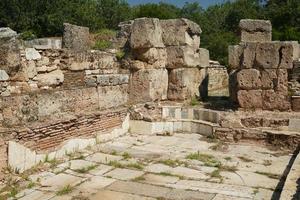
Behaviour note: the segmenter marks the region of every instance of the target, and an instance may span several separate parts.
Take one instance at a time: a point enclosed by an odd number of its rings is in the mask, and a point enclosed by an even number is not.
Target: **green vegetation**
[[[88,172],[96,168],[98,166],[96,165],[92,165],[78,169],[73,170],[78,173],[82,173],[83,174]]]
[[[56,192],[56,195],[59,196],[65,195],[71,193],[73,191],[73,187],[72,187],[69,185],[65,186],[63,188]]]
[[[131,158],[131,155],[129,153],[125,152],[122,154],[122,155],[125,160],[126,158],[126,160]]]
[[[214,157],[214,156],[207,154],[200,154],[198,151],[197,153],[193,153],[186,156],[187,159],[196,160],[198,160],[204,163],[205,166],[214,167],[219,167],[221,166],[221,162]]]
[[[171,167],[175,167],[178,166],[183,165],[187,166],[187,163],[183,161],[181,161],[177,159],[175,160],[168,159],[166,160],[162,160],[158,162],[166,165],[167,165]]]
[[[125,56],[125,52],[123,51],[118,51],[116,54],[117,59],[120,60],[124,58]]]
[[[220,61],[222,65],[227,63],[227,46],[233,44],[237,44],[239,40],[238,36],[239,32],[238,26],[240,19],[246,18],[261,19],[270,19],[273,25],[273,40],[293,40],[300,41],[300,0],[245,0],[225,1],[224,3],[211,6],[204,10],[198,2],[187,3],[181,8],[162,2],[157,4],[149,3],[130,7],[126,0],[54,0],[50,1],[42,0],[0,0],[0,27],[10,27],[20,33],[24,39],[32,39],[33,37],[60,36],[63,30],[63,23],[66,22],[89,27],[92,32],[96,33],[96,37],[100,35],[112,35],[114,32],[107,29],[116,29],[119,22],[140,17],[156,17],[162,19],[179,18],[183,17],[192,20],[200,25],[203,31],[201,38],[201,46],[210,50],[211,58]],[[110,45],[108,43],[102,42],[103,38],[96,43],[95,48],[100,50]]]
[[[195,106],[199,105],[199,100],[195,97],[193,97],[190,102],[191,107],[192,106]]]
[[[95,46],[94,44],[93,49],[98,50],[104,50],[110,48],[112,46],[112,42],[104,40],[98,40],[95,42]]]
[[[123,164],[117,161],[111,161],[107,164],[116,168],[127,168],[141,170],[145,167],[143,165],[139,163],[135,163]]]
[[[140,181],[144,181],[145,179],[143,175],[138,177],[137,177],[132,180],[135,181],[137,182]]]

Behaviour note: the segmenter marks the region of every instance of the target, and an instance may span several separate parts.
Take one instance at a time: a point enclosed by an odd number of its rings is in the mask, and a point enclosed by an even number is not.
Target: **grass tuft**
[[[65,195],[71,193],[73,191],[73,187],[69,186],[71,185],[67,185],[63,187],[63,188],[56,192],[56,195],[59,196]]]
[[[187,159],[194,160],[198,160],[204,163],[205,166],[214,167],[219,167],[221,166],[221,162],[214,157],[214,156],[207,154],[202,154],[198,152],[197,153],[193,153],[186,156]]]
[[[72,170],[74,171],[78,173],[79,173],[83,174],[88,172],[96,168],[98,166],[96,165],[92,165],[78,169]]]

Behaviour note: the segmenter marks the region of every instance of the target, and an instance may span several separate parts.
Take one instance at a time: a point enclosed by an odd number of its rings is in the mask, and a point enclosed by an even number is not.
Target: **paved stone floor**
[[[276,189],[281,175],[290,159],[291,155],[277,151],[273,151],[261,145],[244,143],[234,144],[224,144],[213,139],[209,139],[197,134],[176,134],[172,136],[149,136],[143,135],[137,136],[127,135],[111,142],[99,144],[84,151],[79,154],[69,155],[69,159],[61,163],[54,165],[48,170],[31,175],[27,179],[31,185],[18,193],[10,199],[31,200],[83,200],[87,199],[96,200],[225,200],[270,199],[278,193]]]

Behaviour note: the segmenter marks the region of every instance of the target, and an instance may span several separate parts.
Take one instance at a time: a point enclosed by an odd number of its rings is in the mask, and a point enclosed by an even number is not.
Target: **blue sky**
[[[128,2],[132,5],[134,5],[146,3],[157,3],[161,1],[174,4],[178,6],[183,6],[185,2],[199,2],[199,3],[203,8],[207,8],[210,4],[211,5],[224,2],[224,0],[128,0]]]

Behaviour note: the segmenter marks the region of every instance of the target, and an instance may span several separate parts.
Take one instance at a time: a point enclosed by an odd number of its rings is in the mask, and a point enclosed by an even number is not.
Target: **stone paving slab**
[[[116,168],[118,169],[115,169],[105,174],[106,177],[109,177],[121,180],[131,180],[141,176],[145,173],[141,171],[139,171],[128,169],[122,169]]]
[[[96,163],[83,160],[71,160],[71,161],[63,163],[57,166],[60,168],[68,168],[72,170],[76,170],[86,168],[92,166],[94,166]]]
[[[79,198],[114,200],[123,199],[155,200],[164,198],[168,200],[194,200],[198,199],[211,200],[247,200],[251,199],[255,200],[270,199],[278,193],[273,191],[279,181],[278,177],[285,168],[291,156],[287,154],[283,155],[281,151],[272,151],[262,146],[256,146],[252,144],[226,144],[221,151],[215,150],[211,147],[220,145],[218,141],[209,141],[202,136],[195,134],[176,134],[172,136],[139,135],[141,136],[128,135],[118,138],[111,142],[99,144],[80,159],[65,162],[52,169],[29,176],[29,180],[36,182],[36,186],[29,190],[23,190],[16,196],[29,199],[73,200]],[[209,156],[221,163],[219,166],[209,167],[204,159]],[[57,192],[69,184],[71,191],[65,195],[57,196]],[[144,167],[139,170],[133,170],[129,164],[139,164]],[[187,159],[187,155],[198,155],[204,156],[197,158]],[[300,172],[295,171],[295,177],[299,176]]]
[[[101,164],[94,169],[88,172],[88,173],[92,175],[99,176],[104,174],[112,170],[114,168],[111,166]]]
[[[118,182],[115,182],[107,188],[107,189],[119,192],[123,192],[133,194],[144,196],[152,197],[156,198],[160,198],[164,197],[172,191],[170,188],[161,187],[145,184],[133,182],[120,181],[116,181]]]
[[[44,200],[48,200],[54,197],[55,195],[55,193],[40,191],[35,191],[26,196],[19,199],[20,200],[39,200],[43,199]]]
[[[221,176],[225,177],[224,178],[224,183],[228,184],[237,185],[246,185],[252,187],[260,187],[264,188],[275,189],[279,181],[279,179],[275,179],[267,177],[267,175],[264,175],[256,173],[244,171],[237,171],[233,173],[231,172],[221,172]]]
[[[116,181],[115,179],[107,178],[106,177],[94,176],[87,181],[80,185],[79,185],[77,189],[81,192],[84,193],[88,193],[90,194],[95,193],[100,190],[107,186],[111,185],[112,183]]]
[[[178,181],[179,181],[179,177],[171,176],[165,176],[153,174],[145,174],[143,177],[144,180],[140,181],[143,183],[145,183],[157,185],[174,184]]]
[[[191,190],[195,190],[208,193],[216,193],[230,196],[246,198],[252,198],[253,196],[254,188],[243,186],[224,184],[214,183],[202,181],[186,180],[181,180],[174,184],[167,184],[166,186],[179,189]]]
[[[123,159],[123,157],[121,156],[112,155],[108,154],[100,153],[96,153],[86,158],[87,162],[88,161],[99,163],[107,164],[111,162],[112,161],[118,161]]]
[[[102,190],[104,191],[99,191],[98,193],[94,195],[89,198],[91,200],[125,200],[157,200],[156,198],[146,197],[141,196],[137,195],[134,195],[126,193],[119,192],[107,190]]]
[[[42,187],[41,189],[48,191],[57,191],[64,187],[69,185],[70,186],[72,187],[77,185],[84,181],[84,179],[82,178],[67,174],[62,173],[57,175],[41,181],[40,184]]]

